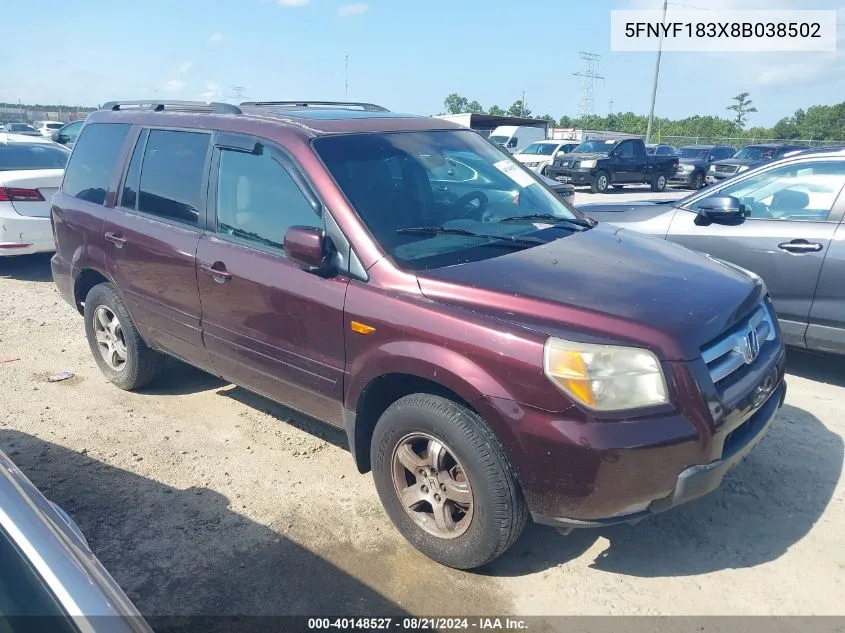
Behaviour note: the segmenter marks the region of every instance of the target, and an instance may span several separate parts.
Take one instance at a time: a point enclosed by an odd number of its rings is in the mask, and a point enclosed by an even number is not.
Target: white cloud
[[[189,61],[186,61],[179,65],[179,72],[184,74],[188,72],[191,68],[193,66],[193,62]]]
[[[214,32],[216,33],[212,34],[209,40],[212,43],[217,43],[222,42],[224,38],[223,37],[222,33],[218,32]]]
[[[182,90],[187,85],[184,81],[177,79],[172,79],[167,81],[161,86],[161,90],[168,92],[176,92]]]
[[[343,5],[339,8],[337,13],[341,17],[345,17],[362,14],[366,12],[369,8],[369,5],[365,3],[356,3],[352,4],[347,4]]]
[[[206,83],[206,90],[198,94],[202,100],[207,101],[213,101],[218,100],[221,96],[221,90],[219,85],[215,81],[209,80]]]
[[[309,4],[310,0],[278,0],[278,4],[285,7],[296,7],[305,6]]]

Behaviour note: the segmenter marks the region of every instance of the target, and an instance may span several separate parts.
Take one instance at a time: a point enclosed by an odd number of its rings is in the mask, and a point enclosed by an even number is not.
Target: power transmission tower
[[[242,99],[245,88],[242,86],[232,86],[233,96],[235,103],[240,103]]]
[[[349,82],[349,57],[348,53],[345,57],[345,94],[348,98]]]
[[[601,55],[587,52],[580,52],[579,56],[583,60],[585,65],[583,71],[572,74],[583,78],[579,106],[579,117],[583,118],[594,114],[594,88],[596,80],[604,80],[605,78],[598,74],[598,65]]]

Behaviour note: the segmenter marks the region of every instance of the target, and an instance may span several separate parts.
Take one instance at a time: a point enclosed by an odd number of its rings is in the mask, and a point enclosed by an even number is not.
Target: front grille
[[[714,383],[717,384],[744,367],[754,362],[766,344],[777,339],[777,330],[771,309],[765,301],[748,317],[715,340],[704,347],[702,351],[702,357],[707,365]]]
[[[727,174],[731,174],[735,173],[739,166],[731,165],[723,165],[717,164],[715,167],[715,171],[719,173]]]

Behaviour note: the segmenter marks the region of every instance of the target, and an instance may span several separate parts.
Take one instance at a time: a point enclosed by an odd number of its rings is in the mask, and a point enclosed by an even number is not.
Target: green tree
[[[512,104],[508,110],[508,114],[511,116],[520,117],[529,117],[531,114],[531,110],[526,107],[522,100],[517,100]]]
[[[484,113],[484,108],[478,101],[474,100],[469,102],[466,106],[466,110],[463,112],[476,113]]]
[[[735,112],[735,117],[734,122],[737,128],[744,129],[747,121],[748,114],[757,112],[758,111],[749,97],[749,92],[743,92],[733,98],[734,103],[728,106],[727,109]]]
[[[799,138],[800,134],[798,125],[793,117],[785,117],[778,121],[771,129],[772,137],[779,139],[790,139]]]
[[[565,115],[560,118],[558,123],[560,127],[565,128],[573,128],[573,121],[567,116]]]
[[[556,119],[550,115],[549,114],[545,114],[539,118],[542,120],[544,120],[548,122],[553,125],[557,124],[556,123]]]
[[[467,98],[457,93],[452,93],[444,99],[444,106],[448,114],[458,114],[467,112],[467,109],[469,102]]]
[[[488,114],[493,115],[500,116],[504,116],[508,113],[497,105],[492,105],[488,110]]]

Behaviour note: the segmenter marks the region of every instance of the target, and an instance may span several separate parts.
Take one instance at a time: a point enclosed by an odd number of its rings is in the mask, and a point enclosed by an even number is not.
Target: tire
[[[617,190],[621,190],[623,189],[623,185],[612,185],[613,189]]]
[[[610,185],[610,177],[607,172],[601,171],[597,173],[595,178],[591,184],[590,187],[592,193],[605,193]]]
[[[376,425],[371,445],[371,460],[375,485],[385,510],[400,533],[416,548],[430,558],[448,567],[467,570],[484,566],[502,555],[517,540],[528,520],[527,505],[502,448],[490,429],[478,415],[449,399],[427,394],[412,394],[399,399],[386,410]],[[414,445],[416,440],[421,449],[413,449],[414,469],[440,461],[438,476],[433,479],[429,468],[424,477],[405,468],[395,456],[401,449]],[[455,529],[448,537],[436,534],[440,529],[435,523],[435,498],[461,518],[453,523]],[[454,496],[450,488],[463,485],[462,491],[470,501],[468,512],[446,497]],[[423,497],[416,505],[407,509],[398,492],[401,487]],[[432,443],[440,443],[446,452],[442,460],[427,460]],[[438,487],[444,493],[442,498],[430,492]],[[456,466],[447,472],[447,468],[453,462]]]
[[[696,172],[693,176],[691,183],[690,188],[694,190],[700,190],[704,185],[704,175],[700,172]]]
[[[665,175],[660,174],[654,178],[651,183],[651,190],[655,192],[661,192],[665,190],[667,182]]]
[[[110,382],[121,389],[131,391],[147,385],[159,374],[165,363],[165,356],[152,350],[146,345],[128,313],[124,303],[112,284],[102,283],[93,287],[86,296],[84,307],[85,333],[95,361],[102,372]],[[97,339],[97,335],[109,337],[111,333],[111,353],[104,349],[106,345]],[[116,318],[117,326],[107,327],[100,320],[101,315],[106,318],[111,326],[114,322],[109,318]],[[123,350],[123,362],[120,363],[120,350]],[[106,360],[106,356],[111,356],[112,362]]]

